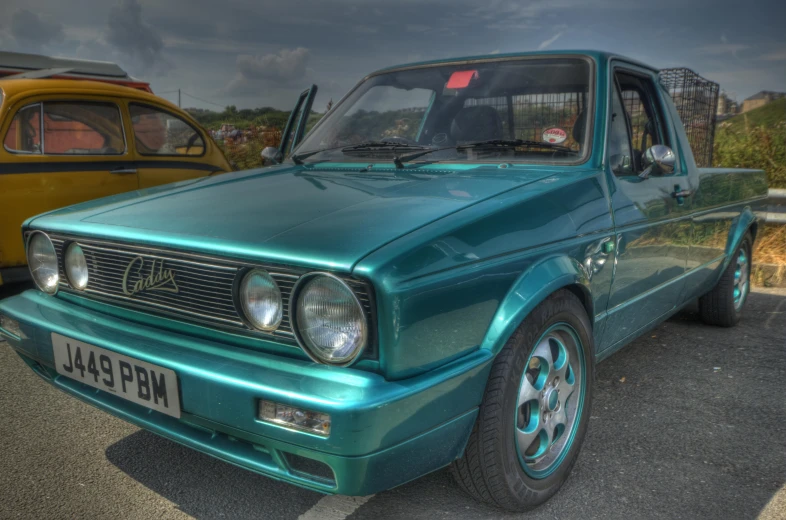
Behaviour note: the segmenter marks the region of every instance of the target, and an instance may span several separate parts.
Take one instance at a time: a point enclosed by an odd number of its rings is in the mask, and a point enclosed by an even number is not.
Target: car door
[[[610,180],[617,245],[617,255],[607,314],[607,322],[601,348],[609,348],[627,339],[674,309],[679,299],[683,284],[692,229],[688,204],[672,195],[686,173],[678,160],[673,175],[646,174],[643,156],[647,148],[655,144],[670,146],[675,142],[674,132],[665,115],[662,96],[667,95],[657,83],[654,72],[627,65],[617,64],[612,67],[607,145],[607,174]]]
[[[144,188],[206,176],[214,173],[228,171],[229,167],[222,155],[210,137],[206,135],[202,129],[174,111],[150,102],[131,101],[127,104],[130,122],[129,132],[132,136],[140,188]]]
[[[8,117],[2,124],[3,145],[0,155],[0,268],[26,265],[26,259],[20,231],[22,222],[31,216],[62,207],[97,198],[138,189],[138,179],[133,170],[132,159],[123,126],[123,116],[118,100],[112,98],[47,95],[39,97],[28,97],[8,108]]]
[[[318,89],[316,85],[313,85],[301,93],[294,108],[291,113],[282,135],[281,142],[279,148],[284,157],[288,157],[301,141],[306,134],[316,122],[316,117],[310,112]]]

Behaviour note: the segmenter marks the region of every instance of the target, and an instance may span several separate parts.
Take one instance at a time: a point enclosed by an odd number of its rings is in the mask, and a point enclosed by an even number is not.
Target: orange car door
[[[184,118],[162,107],[147,103],[131,102],[128,107],[135,146],[136,160],[140,187],[145,188],[168,183],[206,176],[215,173],[226,171],[225,160],[213,141],[200,129]]]

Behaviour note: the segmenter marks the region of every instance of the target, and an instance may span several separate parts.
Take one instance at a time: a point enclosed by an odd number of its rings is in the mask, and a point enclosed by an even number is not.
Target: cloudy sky
[[[116,62],[137,77],[150,81],[155,91],[176,102],[175,89],[183,89],[183,105],[215,109],[232,103],[240,107],[272,106],[290,109],[299,91],[314,82],[321,88],[315,107],[320,110],[330,98],[337,99],[368,72],[394,64],[436,58],[545,49],[587,48],[616,51],[659,67],[686,66],[715,81],[739,101],[761,90],[786,91],[786,0],[428,0],[72,0],[3,0],[4,14],[0,21],[0,49]]]

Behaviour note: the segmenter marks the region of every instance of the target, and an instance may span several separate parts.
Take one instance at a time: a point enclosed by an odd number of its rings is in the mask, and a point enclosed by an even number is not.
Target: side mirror
[[[263,161],[263,166],[269,166],[279,164],[283,161],[283,154],[278,148],[269,146],[260,151],[260,155]]]
[[[668,175],[673,173],[675,169],[676,157],[672,149],[664,145],[654,145],[645,151],[643,158],[643,162],[646,167],[644,171],[639,176],[646,179],[650,174],[661,175]]]

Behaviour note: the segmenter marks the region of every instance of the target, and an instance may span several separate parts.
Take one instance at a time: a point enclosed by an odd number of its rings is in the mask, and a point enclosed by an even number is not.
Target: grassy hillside
[[[766,170],[771,188],[786,188],[786,99],[781,99],[746,113],[741,114],[719,124],[716,133],[714,153],[715,166],[724,167],[756,168]]]
[[[746,119],[748,125],[753,126],[775,127],[786,120],[786,98],[783,98],[748,112],[744,114],[740,114],[725,121],[722,124],[729,128],[736,130],[744,130],[746,123]]]

